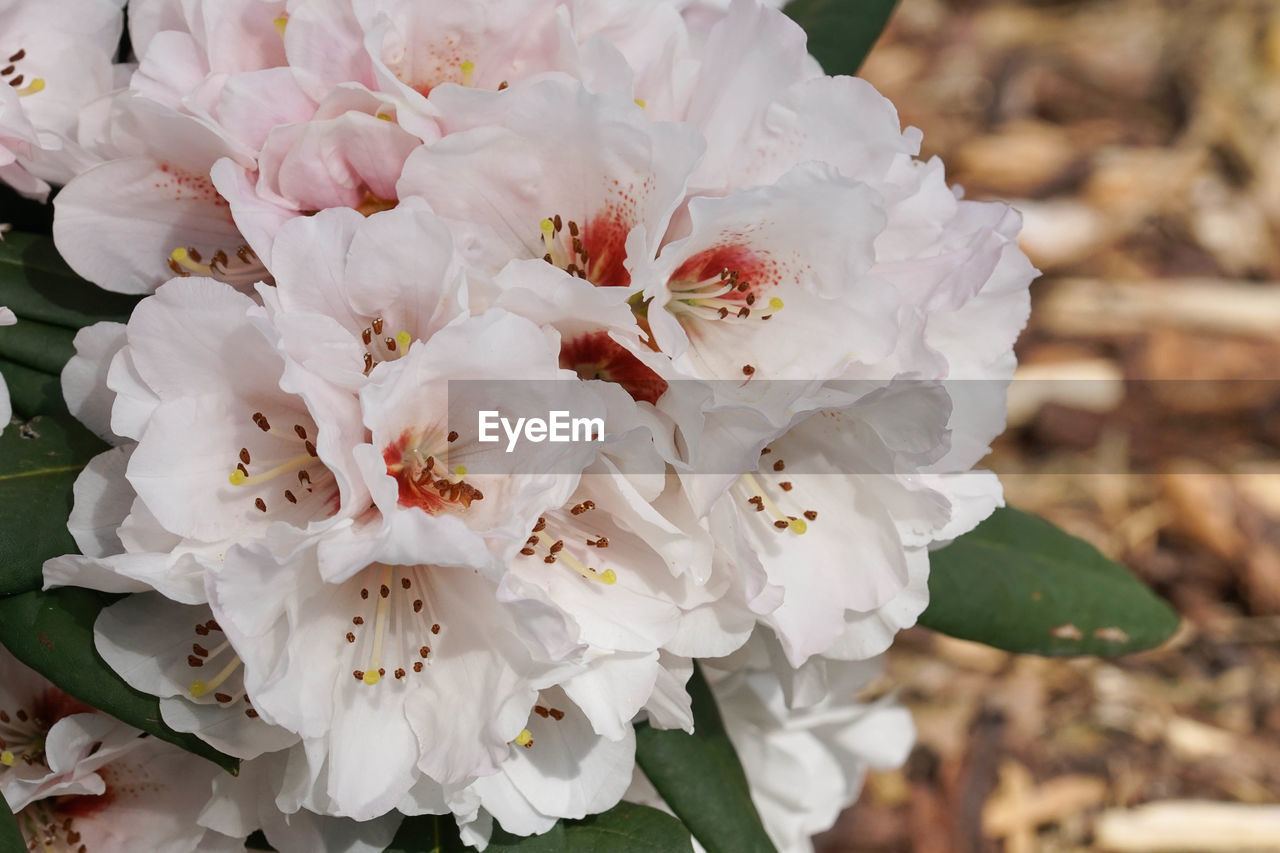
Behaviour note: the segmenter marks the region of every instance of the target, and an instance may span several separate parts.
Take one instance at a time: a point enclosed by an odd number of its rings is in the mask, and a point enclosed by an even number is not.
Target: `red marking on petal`
[[[591,219],[582,229],[581,240],[588,254],[587,279],[597,286],[629,286],[631,282],[629,273],[624,264],[626,257],[626,239],[634,223],[618,209],[607,209]]]
[[[738,272],[739,287],[718,297],[725,300],[741,302],[745,305],[751,304],[761,297],[762,292],[778,284],[781,277],[781,266],[769,254],[739,243],[716,246],[695,254],[678,267],[671,277],[672,282],[698,282],[719,276],[722,271]],[[749,294],[753,299],[748,302]],[[746,289],[740,289],[745,283]]]
[[[441,511],[445,504],[440,494],[429,487],[429,483],[418,484],[417,480],[422,470],[415,455],[406,453],[414,438],[407,429],[391,444],[384,448],[383,455],[388,474],[396,479],[398,484],[398,504],[405,507],[417,507],[432,515]]]
[[[600,379],[620,384],[636,401],[655,403],[667,391],[667,382],[645,365],[634,355],[609,337],[608,333],[602,330],[585,334],[563,342],[559,359],[560,368],[574,370],[583,380]]]

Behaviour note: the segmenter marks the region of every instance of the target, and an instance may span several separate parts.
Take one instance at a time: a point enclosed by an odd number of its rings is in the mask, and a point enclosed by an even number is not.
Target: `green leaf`
[[[49,374],[0,358],[0,374],[4,379],[8,388],[13,409],[19,416],[29,418],[37,414],[66,414],[67,408],[62,393],[61,384],[59,376]]]
[[[1041,518],[1010,508],[1000,509],[970,533],[931,555],[930,604],[920,619],[920,624],[946,634],[983,643],[1012,652],[1057,656],[1076,655],[1112,656],[1143,650],[1160,644],[1175,632],[1180,621],[1172,608],[1121,565],[1109,560],[1087,542],[1070,535]]]
[[[28,848],[22,835],[16,819],[4,798],[0,795],[0,853],[27,853]]]
[[[140,297],[109,293],[78,277],[59,256],[51,238],[23,233],[9,233],[0,244],[0,306],[8,306],[19,318],[73,330],[103,320],[125,322]]]
[[[697,668],[687,687],[693,701],[695,732],[691,735],[679,730],[659,730],[643,724],[636,727],[638,764],[665,801],[709,853],[745,853],[774,850],[751,799],[745,774],[726,732],[712,692]]]
[[[23,318],[17,324],[0,327],[0,358],[55,376],[60,374],[63,367],[75,353],[73,341],[76,332],[67,328]]]
[[[0,595],[39,589],[42,585],[42,564],[46,559],[78,551],[65,525],[73,504],[72,488],[78,473],[96,455],[108,446],[68,415],[44,415],[23,424],[9,424],[0,435],[0,558]]]
[[[782,9],[806,31],[809,50],[829,75],[855,75],[886,25],[898,0],[793,0]]]
[[[692,850],[689,831],[670,815],[649,807],[623,802],[608,811],[579,820],[558,822],[548,833],[530,837],[513,836],[495,825],[488,849],[494,853],[675,853]],[[451,816],[424,815],[405,820],[386,853],[461,853],[474,850],[461,842],[456,824]]]
[[[22,662],[41,673],[68,694],[139,729],[212,761],[233,773],[238,771],[239,761],[215,750],[193,735],[174,731],[162,723],[157,698],[137,691],[121,679],[99,656],[94,645],[93,624],[101,609],[119,597],[77,588],[62,588],[46,592],[35,591],[0,599],[0,643]]]

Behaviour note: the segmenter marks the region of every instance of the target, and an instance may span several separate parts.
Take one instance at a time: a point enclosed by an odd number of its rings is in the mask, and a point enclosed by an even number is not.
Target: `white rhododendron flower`
[[[0,4],[0,100],[0,180],[26,196],[43,200],[50,190],[50,183],[63,184],[98,161],[92,119],[85,118],[90,104],[116,88],[117,68],[113,62],[123,25],[122,0],[76,0],[55,4],[6,0]]]
[[[919,161],[920,137],[867,82],[824,75],[778,3],[650,0],[131,0],[127,16],[137,64],[123,87],[52,128],[38,124],[37,92],[0,85],[0,177],[32,176],[51,132],[84,148],[55,201],[54,241],[73,270],[106,289],[143,296],[126,321],[82,328],[61,380],[70,412],[111,445],[79,474],[69,527],[80,552],[45,562],[44,583],[134,594],[105,608],[94,629],[99,654],[134,688],[158,697],[163,722],[245,762],[241,778],[203,781],[197,824],[236,842],[261,827],[279,850],[381,850],[405,815],[450,815],[467,843],[485,845],[496,827],[525,836],[614,807],[635,776],[635,722],[689,730],[695,722],[687,683],[702,662],[770,833],[783,850],[803,849],[856,795],[864,768],[902,761],[913,733],[901,708],[855,701],[883,651],[928,605],[929,552],[971,529],[1003,502],[995,475],[972,471],[1004,424],[1004,397],[1035,271],[1017,247],[1018,216],[1005,205],[969,202],[946,185],[940,161]],[[600,428],[563,442],[507,415],[551,417],[559,410]],[[508,431],[492,441],[476,416],[493,410]],[[84,37],[119,25],[84,14]]]

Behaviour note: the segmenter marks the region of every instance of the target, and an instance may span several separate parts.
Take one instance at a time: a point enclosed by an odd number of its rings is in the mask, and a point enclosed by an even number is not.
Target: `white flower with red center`
[[[369,500],[350,455],[364,433],[355,399],[283,359],[268,336],[261,309],[248,297],[211,279],[193,278],[172,281],[136,308],[112,358],[106,382],[116,392],[109,423],[114,433],[138,443],[98,456],[78,481],[76,517],[88,519],[123,519],[107,538],[89,531],[77,537],[86,553],[53,559],[45,569],[49,584],[75,583],[113,591],[136,591],[142,583],[188,604],[203,601],[202,567],[218,560],[231,543],[265,538],[276,525],[286,530],[322,530],[365,510]]]
[[[701,142],[687,125],[646,121],[642,108],[618,96],[592,95],[575,80],[546,80],[512,87],[474,110],[461,103],[451,119],[454,131],[435,144],[416,150],[406,163],[397,191],[401,198],[420,195],[454,232],[458,251],[472,267],[493,274],[514,259],[540,259],[600,287],[631,287],[629,264],[656,253],[674,210],[682,199],[686,177],[700,153]]]
[[[111,0],[80,0],[58,5],[8,0],[0,4],[0,179],[28,197],[43,199],[50,189],[48,182],[62,184],[95,161],[93,154],[80,146],[81,110],[116,86],[114,60],[123,24],[122,3]]]
[[[0,783],[0,791],[17,818],[17,824],[30,849],[63,853],[83,853],[88,850],[151,849],[173,853],[235,849],[235,841],[196,823],[211,795],[213,780],[223,772],[216,765],[142,733],[76,701],[0,649]]]

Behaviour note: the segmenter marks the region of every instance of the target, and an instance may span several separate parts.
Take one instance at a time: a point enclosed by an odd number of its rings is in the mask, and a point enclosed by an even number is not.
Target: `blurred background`
[[[1003,477],[1009,502],[1049,518],[1132,568],[1181,610],[1182,632],[1162,649],[1119,660],[1055,660],[1011,655],[913,629],[895,646],[878,692],[894,691],[916,714],[920,744],[903,771],[871,774],[862,799],[817,845],[823,851],[1280,850],[1280,599],[1280,348],[1280,1],[1268,0],[903,0],[861,73],[897,105],[903,122],[924,130],[924,156],[940,155],[969,198],[1007,200],[1025,213],[1024,248],[1045,276],[1034,286],[1032,322],[1019,343],[1020,373],[1011,393],[1010,429],[987,462]]]

